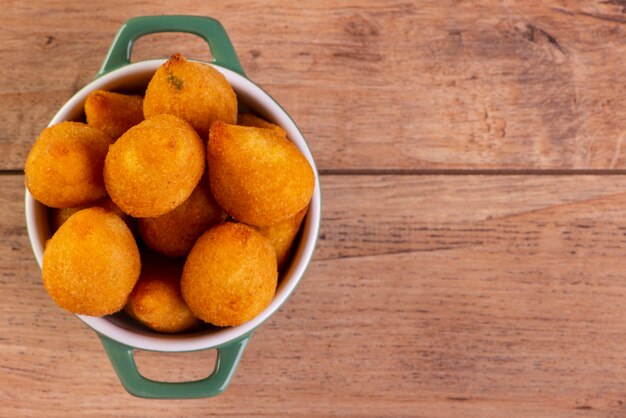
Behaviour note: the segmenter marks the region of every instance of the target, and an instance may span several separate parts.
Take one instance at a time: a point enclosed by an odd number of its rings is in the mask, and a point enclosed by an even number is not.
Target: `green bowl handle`
[[[218,395],[226,389],[235,372],[247,344],[252,334],[248,334],[240,339],[228,343],[217,348],[217,356],[215,368],[212,374],[204,379],[188,382],[160,382],[151,380],[144,377],[139,373],[134,359],[133,348],[98,334],[106,352],[120,380],[128,392],[135,396],[143,398],[166,399],[181,399],[204,398]]]
[[[232,70],[244,76],[245,74],[238,59],[233,46],[224,28],[219,21],[209,17],[176,15],[164,15],[160,16],[142,16],[129,19],[120,28],[97,75],[99,77],[107,73],[130,63],[131,53],[134,42],[141,37],[152,33],[169,32],[178,32],[191,33],[199,36],[207,42],[211,51],[214,63]]]

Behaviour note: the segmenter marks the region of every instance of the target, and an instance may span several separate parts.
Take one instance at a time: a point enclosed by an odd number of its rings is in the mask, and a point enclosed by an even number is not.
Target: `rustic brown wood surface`
[[[132,398],[122,389],[94,333],[72,316],[59,310],[43,291],[39,271],[31,256],[23,222],[21,176],[0,176],[3,210],[1,260],[10,260],[2,278],[0,369],[3,373],[1,416],[39,416],[44,411],[68,417],[79,404],[82,416],[189,416],[206,414],[244,416],[403,416],[480,417],[624,416],[626,412],[626,364],[623,347],[626,342],[626,292],[624,247],[626,240],[626,179],[619,177],[581,176],[324,176],[325,209],[318,256],[294,296],[277,315],[257,331],[230,388],[216,399],[188,401],[151,401]],[[178,355],[152,353],[139,361],[148,376],[177,380],[209,374],[210,353]]]
[[[626,1],[450,1],[228,2],[100,1],[88,6],[84,1],[0,1],[0,261],[0,417],[352,416],[357,417],[626,417],[626,131]],[[58,309],[43,290],[40,271],[32,255],[24,221],[23,162],[35,137],[62,104],[95,75],[119,25],[129,17],[154,14],[192,14],[216,16],[226,27],[249,77],[273,95],[301,126],[322,172],[323,220],[314,262],[290,301],[255,333],[229,389],[212,399],[160,401],[132,398],[122,387],[94,333],[73,316]],[[209,375],[215,356],[210,352],[175,354],[138,352],[140,371],[152,378],[179,382]],[[160,57],[178,51],[202,60],[210,57],[205,44],[192,35],[168,34],[145,37],[135,45],[134,60]]]
[[[626,10],[623,1],[600,1],[583,4],[571,1],[402,2],[398,1],[284,2],[177,2],[175,7],[165,0],[131,4],[127,1],[101,1],[87,8],[82,1],[2,1],[0,28],[0,104],[0,152],[2,169],[20,169],[34,138],[71,94],[93,79],[119,26],[128,16],[170,13],[213,15],[225,25],[249,77],[265,88],[288,110],[309,138],[321,170],[530,169],[626,169],[626,158],[620,153],[626,134],[626,64]],[[195,37],[170,35],[140,40],[135,59],[165,56],[178,50],[203,59],[208,55],[206,45]]]

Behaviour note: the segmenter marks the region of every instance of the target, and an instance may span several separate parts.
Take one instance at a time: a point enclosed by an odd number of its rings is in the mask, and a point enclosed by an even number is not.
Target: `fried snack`
[[[184,266],[181,284],[183,298],[193,313],[202,320],[218,326],[237,326],[253,318],[269,305],[275,293],[277,282],[277,269],[275,253],[269,241],[254,229],[243,224],[225,223],[210,229],[201,236],[192,249]]]
[[[69,218],[59,229],[47,243],[44,251],[42,272],[44,287],[55,302],[61,307],[71,312],[93,316],[101,316],[114,313],[123,308],[140,274],[140,255],[133,236],[126,224],[116,215],[101,208],[90,208],[79,211]]]
[[[100,207],[119,216],[127,225],[133,231],[133,221],[131,217],[125,213],[107,196],[88,205],[70,208],[54,209],[52,215],[52,221],[53,231],[55,231],[75,213],[83,209],[91,207]]]
[[[296,214],[296,215],[281,222],[270,226],[259,228],[259,232],[267,238],[275,249],[277,259],[278,271],[282,271],[287,261],[292,249],[292,245],[296,236],[297,236],[302,221],[308,210],[308,206],[307,206]]]
[[[111,146],[104,165],[104,181],[110,197],[124,212],[134,217],[156,217],[173,210],[188,198],[198,183],[204,171],[205,163],[203,142],[192,127],[186,121],[171,115],[159,115],[143,122],[127,131]]]
[[[85,104],[85,113],[88,125],[92,126],[101,130],[114,139],[118,138],[129,129],[143,121],[143,97],[135,95],[128,95],[101,90],[95,90],[88,95]]]
[[[52,223],[53,231],[58,230],[60,226],[66,222],[72,215],[79,211],[90,207],[88,204],[83,206],[69,208],[57,209],[53,209],[52,216]]]
[[[229,123],[236,123],[237,117],[237,97],[231,86],[223,75],[208,64],[188,61],[178,52],[172,56],[169,60],[157,69],[149,84],[145,95],[143,112],[146,119],[162,114],[171,114],[179,117],[190,123],[200,135],[203,141],[207,140],[211,124],[215,121],[219,120]]]
[[[283,128],[275,124],[269,122],[252,114],[246,113],[242,113],[238,115],[237,124],[241,126],[255,127],[259,128],[270,129],[284,137],[286,137],[286,133]]]
[[[211,129],[207,152],[209,177],[212,193],[219,205],[230,215],[236,219],[247,224],[261,227],[278,223],[293,216],[309,204],[313,191],[315,180],[313,171],[307,160],[293,143],[271,130],[252,127],[229,125],[222,122],[215,122]]]
[[[37,139],[30,151],[25,164],[25,180],[26,186],[35,199],[50,207],[57,208],[68,208],[87,204],[101,198],[106,195],[102,173],[103,166],[109,145],[114,141],[100,130],[79,122],[62,122],[43,130]]]
[[[208,179],[204,176],[186,201],[172,211],[158,217],[138,219],[138,231],[146,245],[158,253],[171,257],[182,257],[188,254],[198,237],[211,226],[225,221],[226,215],[216,202],[210,192]]]
[[[156,331],[170,333],[182,332],[200,323],[186,305],[181,295],[180,284],[183,265],[182,261],[169,259],[151,254],[143,254],[142,255],[142,265],[140,277],[132,292],[124,309],[128,314],[139,322]]]

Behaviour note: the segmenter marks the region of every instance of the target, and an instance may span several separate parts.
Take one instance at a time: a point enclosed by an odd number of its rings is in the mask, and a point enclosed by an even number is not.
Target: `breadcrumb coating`
[[[85,112],[87,124],[101,130],[114,139],[118,138],[129,129],[143,121],[143,97],[136,95],[128,95],[101,90],[95,90],[88,95],[85,104]]]
[[[161,216],[149,218],[142,218],[138,220],[138,231],[146,245],[158,253],[171,257],[182,257],[187,255],[197,240],[210,226],[220,223],[225,220],[226,215],[216,202],[210,192],[208,179],[204,176],[196,187],[188,199],[175,209]]]
[[[100,207],[119,216],[133,232],[134,226],[134,220],[120,209],[107,195],[105,197],[89,204],[71,208],[53,209],[52,216],[52,223],[53,231],[55,231],[74,214],[79,211],[91,207]]]
[[[296,215],[276,224],[264,227],[258,228],[259,232],[267,238],[275,249],[277,259],[278,271],[282,271],[286,264],[291,254],[294,241],[299,231],[302,222],[308,210],[308,206],[307,206],[296,214]]]
[[[64,223],[47,243],[44,253],[42,271],[44,287],[55,302],[61,307],[71,312],[93,316],[101,316],[114,313],[123,308],[139,276],[141,265],[139,251],[134,238],[126,224],[116,215],[101,208],[89,208],[77,212]]]
[[[189,197],[199,181],[205,169],[204,145],[194,129],[186,121],[171,115],[160,115],[143,122],[129,130],[112,145],[106,157],[104,168],[104,177],[106,188],[112,200],[126,213],[134,217],[155,217],[167,213],[181,204]]]
[[[269,305],[275,293],[278,273],[274,249],[266,238],[252,228],[244,224],[224,223],[210,229],[201,236],[192,249],[184,265],[181,287],[184,300],[195,315],[204,321],[219,326],[236,326],[252,319]]]
[[[222,122],[215,122],[211,129],[207,152],[208,170],[212,194],[220,206],[232,217],[247,224],[257,226],[270,226],[293,216],[308,205],[313,193],[315,180],[313,171],[308,161],[293,143],[271,130],[252,127],[229,125]]]
[[[132,292],[124,309],[132,317],[149,328],[160,332],[173,333],[185,331],[200,323],[186,305],[181,295],[180,284],[183,264],[182,260],[174,260],[152,254],[142,253],[142,267],[140,277]]]
[[[25,166],[25,180],[26,186],[34,198],[45,205],[55,208],[68,208],[87,204],[105,196],[106,192],[103,180],[102,170],[109,146],[114,141],[100,130],[78,122],[62,122],[43,130],[32,147],[27,158]]]
[[[162,114],[170,114],[180,117],[188,122],[197,130],[203,141],[207,140],[211,124],[218,120],[234,124],[237,119],[237,97],[232,87],[223,75],[217,70],[205,63],[187,61],[182,54],[178,53],[171,56],[169,60],[157,69],[148,86],[145,95],[143,112],[146,119]]]
[[[283,128],[273,123],[271,123],[261,118],[249,113],[242,113],[238,115],[237,125],[269,129],[279,134],[284,137],[286,137],[286,133]]]

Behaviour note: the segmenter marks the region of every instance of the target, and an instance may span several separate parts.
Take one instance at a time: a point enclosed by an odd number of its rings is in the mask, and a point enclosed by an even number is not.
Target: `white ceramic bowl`
[[[147,330],[123,315],[96,317],[77,315],[82,321],[99,333],[113,340],[133,348],[167,352],[177,352],[207,349],[223,345],[248,334],[279,309],[295,289],[312,257],[319,230],[321,213],[321,198],[319,180],[316,166],[309,149],[299,129],[288,115],[266,92],[246,78],[228,69],[209,63],[228,79],[237,94],[239,102],[268,120],[280,125],[287,133],[289,139],[295,144],[308,160],[312,167],[316,178],[315,188],[308,213],[302,225],[301,236],[294,251],[291,263],[281,276],[275,296],[270,305],[252,320],[236,327],[214,328],[195,333],[174,335],[161,334]],[[95,80],[76,93],[59,111],[50,122],[49,126],[68,120],[80,120],[83,116],[83,109],[85,101],[90,92],[98,89],[111,90],[143,90],[156,70],[165,60],[149,60],[128,65],[113,71]],[[50,210],[32,197],[26,189],[26,219],[30,241],[38,264],[42,264],[44,244],[51,234],[49,224]]]

